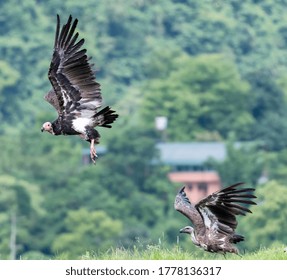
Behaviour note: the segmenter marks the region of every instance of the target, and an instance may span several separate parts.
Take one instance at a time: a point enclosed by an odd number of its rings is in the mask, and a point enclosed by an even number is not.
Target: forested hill
[[[106,250],[112,246],[132,247],[135,242],[142,244],[153,242],[163,235],[169,245],[175,243],[179,227],[187,221],[173,210],[173,201],[177,186],[172,185],[166,177],[167,167],[151,165],[151,161],[158,155],[154,145],[160,137],[154,128],[155,116],[166,116],[168,120],[165,141],[225,141],[230,144],[228,158],[222,163],[212,163],[222,176],[225,185],[240,180],[256,186],[258,177],[264,172],[271,181],[264,185],[257,186],[261,201],[267,200],[247,222],[241,221],[248,249],[253,250],[262,245],[267,246],[275,241],[284,242],[287,210],[283,202],[287,200],[286,176],[287,136],[287,60],[287,1],[189,0],[93,0],[77,1],[11,0],[0,2],[0,147],[1,151],[0,172],[0,258],[50,256],[62,251],[72,258],[78,257],[87,250]],[[88,144],[76,137],[55,137],[40,133],[42,122],[56,118],[56,111],[42,98],[50,88],[47,73],[52,53],[57,13],[64,24],[70,14],[79,19],[78,30],[93,61],[105,102],[114,107],[121,116],[110,131],[101,130],[101,143],[107,147],[109,153],[98,160],[97,166],[84,166],[81,162],[82,149]],[[248,151],[231,149],[234,141],[254,143]],[[276,218],[271,233],[267,225],[268,216]]]

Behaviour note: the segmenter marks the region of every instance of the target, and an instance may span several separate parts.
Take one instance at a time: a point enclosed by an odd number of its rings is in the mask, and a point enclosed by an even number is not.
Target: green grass
[[[124,249],[118,248],[111,249],[103,253],[98,253],[90,251],[85,253],[80,259],[87,260],[226,260],[287,260],[287,254],[284,250],[284,246],[280,246],[269,248],[262,248],[254,252],[241,254],[243,256],[239,256],[232,254],[226,254],[225,256],[218,254],[214,254],[202,251],[202,250],[190,248],[190,250],[186,250],[178,247],[174,247],[173,249],[161,248],[161,246],[152,245],[140,250],[136,247],[131,250]]]
[[[281,244],[275,243],[271,246],[267,248],[263,247],[255,251],[249,252],[245,252],[241,249],[241,256],[228,253],[225,255],[206,252],[191,244],[190,246],[186,247],[187,246],[174,245],[172,248],[164,244],[150,245],[144,245],[139,243],[139,244],[131,249],[117,248],[113,247],[105,251],[96,251],[90,250],[77,257],[73,257],[67,252],[59,253],[52,257],[45,256],[38,252],[31,252],[22,256],[21,259],[28,260],[42,259],[63,260],[74,260],[72,259],[81,260],[287,260],[287,252],[285,252],[285,246]]]

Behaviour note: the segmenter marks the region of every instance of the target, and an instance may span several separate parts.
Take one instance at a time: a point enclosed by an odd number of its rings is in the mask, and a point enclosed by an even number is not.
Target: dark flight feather
[[[102,99],[100,89],[100,84],[95,81],[95,76],[86,53],[86,49],[81,49],[85,41],[84,39],[80,39],[77,43],[78,33],[74,34],[78,21],[76,18],[72,24],[72,17],[70,16],[67,22],[60,31],[60,18],[57,14],[57,26],[54,47],[54,51],[48,75],[58,100],[58,106],[61,114],[66,114],[66,107],[69,101],[82,101],[74,109],[81,111],[80,106],[86,103],[93,104],[94,111],[102,105]]]

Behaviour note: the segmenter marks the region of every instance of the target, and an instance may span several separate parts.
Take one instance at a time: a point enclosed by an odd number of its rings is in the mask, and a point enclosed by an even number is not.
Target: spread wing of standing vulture
[[[237,226],[236,215],[244,215],[252,212],[244,205],[257,204],[251,200],[257,197],[252,194],[255,190],[254,188],[239,188],[243,183],[237,183],[216,192],[199,201],[196,205],[192,205],[186,195],[184,186],[177,194],[174,205],[175,209],[187,217],[192,223],[194,227],[186,226],[179,231],[182,233],[187,233],[191,235],[191,239],[193,243],[207,251],[217,253],[232,253],[239,254],[238,249],[233,244],[237,243],[244,240],[244,236],[234,233]]]
[[[111,128],[111,124],[115,121],[118,116],[109,106],[99,110],[102,105],[102,98],[100,88],[100,84],[96,82],[96,78],[86,53],[86,49],[83,49],[84,39],[78,40],[79,33],[75,31],[78,21],[77,19],[73,20],[71,15],[66,24],[64,24],[60,30],[60,18],[57,14],[57,25],[55,37],[54,49],[48,75],[48,77],[52,85],[52,89],[43,97],[58,111],[58,118],[52,122],[45,122],[42,127],[41,132],[46,131],[54,135],[78,135],[82,138],[90,143],[90,153],[93,163],[97,157],[94,145],[99,143],[100,133],[94,129],[97,126]]]

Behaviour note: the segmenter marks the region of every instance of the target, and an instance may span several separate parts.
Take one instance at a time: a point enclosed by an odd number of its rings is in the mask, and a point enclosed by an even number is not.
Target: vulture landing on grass
[[[118,115],[108,106],[98,111],[102,104],[102,98],[100,88],[100,84],[96,82],[96,78],[86,53],[86,49],[81,49],[84,43],[84,39],[78,40],[78,35],[75,31],[78,21],[76,18],[72,23],[71,15],[66,23],[60,31],[60,19],[57,14],[57,24],[53,54],[48,76],[53,88],[43,97],[58,111],[58,118],[52,122],[45,122],[42,127],[41,132],[46,131],[54,135],[78,135],[82,138],[90,143],[90,153],[93,163],[97,157],[94,145],[99,143],[100,134],[94,128],[97,126],[111,128],[111,124],[115,121]]]
[[[184,186],[177,194],[174,205],[175,209],[187,217],[192,223],[194,227],[188,226],[180,230],[181,233],[187,233],[191,235],[191,239],[193,243],[207,251],[217,253],[221,253],[225,254],[226,252],[239,254],[238,249],[233,244],[237,243],[244,240],[244,236],[234,233],[237,225],[236,215],[244,215],[252,212],[248,209],[240,204],[257,204],[251,200],[257,197],[251,193],[256,189],[250,188],[237,188],[244,183],[237,183],[212,194],[203,199],[193,206],[190,202],[186,195]]]

